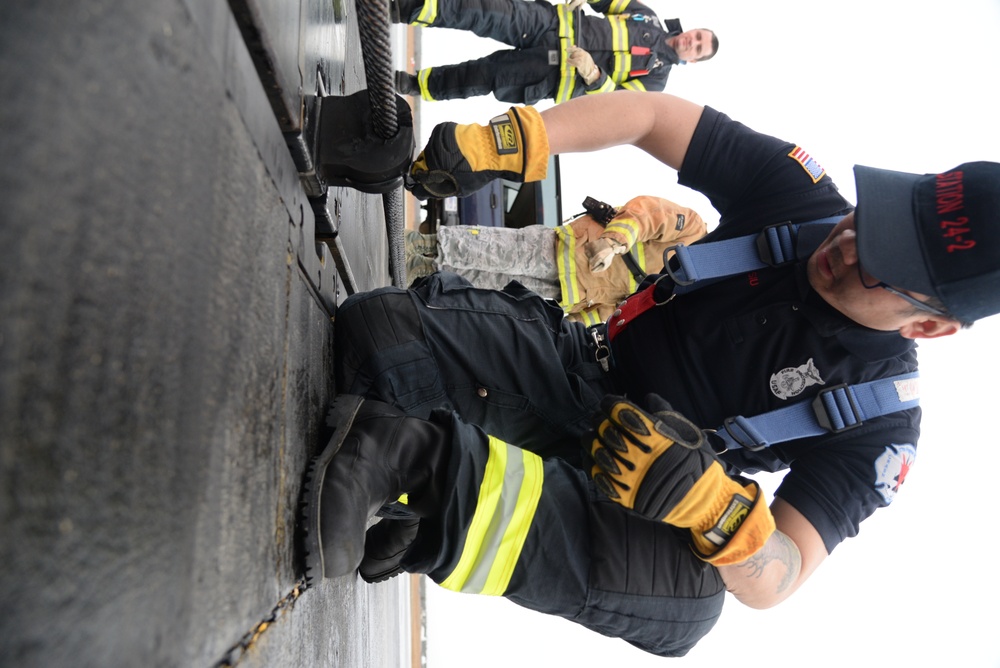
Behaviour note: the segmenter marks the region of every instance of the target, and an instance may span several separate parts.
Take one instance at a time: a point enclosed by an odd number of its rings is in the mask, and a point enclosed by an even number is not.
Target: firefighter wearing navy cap
[[[468,30],[479,36],[494,39],[516,48],[459,64],[424,68],[415,75],[398,71],[396,78],[399,93],[421,96],[425,101],[445,100],[493,94],[498,100],[514,103],[532,104],[543,99],[554,99],[557,104],[581,95],[603,93],[618,89],[663,91],[672,66],[685,62],[699,62],[715,56],[719,42],[712,30],[700,29],[683,32],[679,19],[668,19],[663,26],[653,11],[636,0],[598,0],[589,3],[592,9],[606,15],[601,18],[581,11],[585,0],[570,0],[567,4],[553,5],[543,1],[503,0],[391,0],[392,20],[422,26]]]
[[[968,163],[938,174],[918,175],[857,166],[857,208],[844,199],[820,164],[798,145],[753,131],[716,110],[666,95],[624,92],[570,102],[543,112],[518,107],[491,122],[516,124],[517,148],[500,155],[488,127],[440,124],[411,170],[411,188],[419,195],[451,185],[462,194],[499,175],[538,174],[552,154],[630,141],[679,171],[679,182],[707,194],[721,215],[719,227],[691,248],[755,235],[776,223],[803,223],[793,241],[794,257],[686,291],[673,265],[627,299],[603,329],[565,322],[555,307],[512,284],[503,291],[478,291],[450,274],[436,274],[407,291],[388,288],[350,298],[337,315],[337,390],[362,395],[338,398],[339,428],[316,466],[308,511],[311,576],[360,572],[369,581],[403,570],[424,573],[451,590],[504,596],[525,607],[560,616],[659,655],[682,656],[714,626],[727,590],[748,607],[770,607],[790,596],[864,519],[892,502],[916,458],[920,416],[915,340],[949,336],[972,321],[1000,312],[1000,163]],[[843,387],[880,382],[891,380],[881,400],[905,405],[846,426],[828,424],[819,433],[722,451],[708,429],[724,430],[736,416],[774,415]],[[788,470],[769,504],[750,476],[762,470]],[[364,535],[368,520],[382,506],[387,517]],[[409,506],[394,503],[405,492]]]

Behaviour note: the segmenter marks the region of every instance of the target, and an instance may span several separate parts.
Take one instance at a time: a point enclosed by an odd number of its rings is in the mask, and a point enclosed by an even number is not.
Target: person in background
[[[705,28],[683,32],[679,19],[669,19],[662,25],[654,11],[636,0],[594,0],[589,6],[604,17],[583,12],[584,0],[570,0],[567,4],[553,5],[545,1],[503,0],[390,0],[391,20],[426,27],[461,29],[508,44],[514,48],[458,64],[424,68],[415,75],[405,72],[396,72],[397,91],[405,95],[419,95],[426,101],[457,99],[493,94],[498,100],[513,103],[533,104],[545,98],[560,103],[578,96],[598,94],[616,90],[663,91],[672,66],[709,60],[718,52],[719,41],[714,32]]]
[[[570,319],[589,324],[602,323],[626,296],[632,293],[650,271],[659,271],[663,265],[665,251],[678,244],[690,244],[705,235],[707,225],[695,211],[661,198],[640,195],[617,209],[589,197],[584,203],[589,212],[557,228],[535,225],[517,228],[469,226],[465,225],[439,226],[434,234],[406,232],[407,274],[408,283],[439,270],[456,273],[478,287],[500,290],[511,281],[516,281],[543,297],[557,301]]]

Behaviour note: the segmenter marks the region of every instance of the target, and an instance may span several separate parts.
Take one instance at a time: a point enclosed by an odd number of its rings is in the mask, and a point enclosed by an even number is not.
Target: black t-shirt
[[[769,268],[732,277],[676,298],[637,317],[615,336],[612,347],[616,384],[639,402],[649,392],[660,394],[679,411],[704,428],[719,427],[728,416],[749,417],[813,397],[821,390],[841,383],[853,384],[917,370],[915,344],[893,332],[880,332],[860,326],[830,307],[807,283],[804,261],[787,267]],[[759,452],[737,449],[721,456],[731,470],[746,473],[789,469],[776,493],[802,513],[821,534],[828,551],[858,531],[859,523],[877,509],[889,504],[915,458],[920,412],[919,408],[875,418],[850,431],[779,443]],[[704,241],[744,236],[776,223],[808,221],[848,213],[852,208],[815,160],[795,145],[754,131],[707,107],[693,138],[680,173],[680,182],[707,195],[721,214],[720,225]]]

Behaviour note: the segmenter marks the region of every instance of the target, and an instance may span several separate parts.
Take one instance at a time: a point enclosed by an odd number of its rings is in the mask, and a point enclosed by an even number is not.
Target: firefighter
[[[439,227],[436,234],[406,233],[408,282],[440,270],[456,273],[478,287],[501,289],[514,279],[539,295],[557,301],[570,319],[592,325],[605,321],[620,301],[633,292],[650,271],[658,271],[663,265],[664,252],[678,244],[690,244],[705,235],[706,225],[696,211],[659,197],[638,196],[618,209],[589,197],[583,202],[587,213],[555,229],[538,224],[515,228],[460,225]]]
[[[347,299],[337,318],[336,380],[339,391],[357,393],[337,401],[338,430],[318,462],[310,501],[311,575],[387,577],[401,569],[422,574],[455,591],[503,596],[525,607],[560,616],[659,655],[682,656],[714,626],[727,590],[748,607],[767,608],[787,599],[865,519],[894,500],[916,458],[920,419],[916,340],[948,337],[978,319],[1000,312],[1000,163],[976,162],[926,176],[856,165],[857,208],[845,199],[820,164],[799,145],[753,131],[722,113],[669,95],[626,92],[570,102],[544,111],[516,107],[490,125],[516,125],[515,145],[507,148],[489,126],[440,124],[411,169],[411,188],[420,197],[449,185],[463,196],[495,177],[543,179],[548,155],[631,142],[679,172],[679,183],[707,193],[721,214],[720,225],[689,251],[778,238],[778,248],[762,244],[749,271],[735,251],[721,255],[735,273],[698,284],[680,265],[649,279],[599,328],[566,322],[557,308],[523,290],[479,291],[452,274],[436,273],[408,291],[385,288]],[[749,476],[760,471],[787,471],[770,504]],[[387,518],[365,537],[366,522],[381,507]],[[765,431],[757,416],[778,420]],[[410,510],[396,501],[406,492]]]
[[[390,11],[393,20],[420,26],[461,29],[508,44],[515,49],[498,51],[488,56],[458,64],[424,68],[415,75],[397,71],[396,82],[400,94],[419,95],[426,101],[457,99],[493,94],[498,100],[513,103],[533,104],[543,99],[554,99],[557,104],[581,95],[606,93],[617,89],[663,91],[672,66],[711,59],[718,50],[718,39],[711,30],[699,29],[684,32],[678,19],[669,19],[662,25],[654,12],[636,0],[595,0],[589,7],[606,16],[593,16],[582,11],[583,0],[571,0],[568,4],[552,5],[545,1],[503,0],[391,0]]]

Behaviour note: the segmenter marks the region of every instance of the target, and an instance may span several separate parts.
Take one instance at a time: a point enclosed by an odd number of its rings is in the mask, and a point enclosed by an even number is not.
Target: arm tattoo
[[[761,578],[769,565],[774,561],[784,564],[784,573],[777,587],[777,592],[782,592],[795,582],[800,572],[801,566],[801,555],[793,541],[777,530],[766,543],[764,547],[740,565],[740,567],[749,570],[748,577]]]

